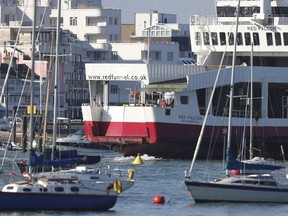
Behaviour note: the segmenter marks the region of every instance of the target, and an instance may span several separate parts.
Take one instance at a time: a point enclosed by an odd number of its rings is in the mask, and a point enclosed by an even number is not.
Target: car
[[[18,127],[22,126],[22,119],[20,117],[16,117],[16,122],[15,122],[17,127]],[[12,116],[8,116],[8,119],[7,117],[3,117],[7,120],[8,120],[9,126],[12,127],[13,123],[13,117]]]
[[[6,119],[8,118],[0,118],[0,130],[7,131],[8,131],[12,128],[11,127],[8,120]]]

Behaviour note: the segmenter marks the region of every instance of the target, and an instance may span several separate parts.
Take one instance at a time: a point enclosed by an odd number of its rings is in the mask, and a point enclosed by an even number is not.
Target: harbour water
[[[10,215],[14,216],[25,215],[39,215],[43,216],[52,215],[84,215],[88,216],[92,215],[113,216],[126,216],[130,215],[134,216],[162,216],[183,215],[204,216],[209,215],[213,216],[258,215],[287,215],[288,209],[288,205],[284,204],[260,204],[238,203],[222,203],[194,204],[193,200],[186,189],[186,187],[183,183],[185,171],[189,169],[191,161],[185,160],[172,160],[150,157],[146,155],[142,156],[144,164],[140,165],[133,165],[134,157],[123,158],[120,154],[110,151],[105,151],[86,149],[80,149],[80,153],[89,151],[89,154],[101,154],[102,158],[103,167],[109,164],[111,169],[117,168],[122,169],[134,168],[135,172],[134,176],[135,182],[134,186],[120,195],[115,206],[111,210],[103,212],[87,211],[76,212],[64,211],[46,211],[24,212],[18,211],[0,212],[0,215]],[[196,164],[197,173],[193,177],[198,178],[205,172],[210,172],[210,179],[218,177],[220,172],[223,172],[223,162],[216,161],[207,165],[204,161]],[[162,205],[153,205],[153,197],[159,194],[165,197],[166,204]],[[15,156],[16,152],[9,152],[10,161]],[[282,181],[286,181],[284,177],[285,169],[278,175],[282,177]],[[3,179],[8,178],[7,174],[2,174],[2,184]]]

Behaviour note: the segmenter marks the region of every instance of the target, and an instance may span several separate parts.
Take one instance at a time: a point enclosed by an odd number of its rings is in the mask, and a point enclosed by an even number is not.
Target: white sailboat
[[[117,194],[113,189],[113,185],[107,185],[104,191],[100,186],[108,184],[106,182],[96,182],[97,186],[99,184],[100,189],[95,187],[94,188],[85,186],[82,180],[72,175],[68,175],[63,178],[56,177],[42,178],[31,178],[32,170],[30,166],[29,172],[30,178],[26,180],[12,183],[5,185],[0,192],[0,210],[18,210],[22,209],[27,210],[85,210],[91,209],[96,210],[107,210],[113,207],[117,200]],[[33,4],[34,8],[34,13],[32,37],[32,59],[31,82],[31,100],[30,98],[31,108],[34,104],[33,84],[35,57],[34,59],[35,47],[35,27],[36,5],[35,0]],[[33,138],[33,111],[30,114],[30,146],[32,146]],[[61,1],[58,1],[58,13],[57,28],[60,29],[60,21]],[[59,31],[57,31],[57,47],[59,42]],[[58,55],[58,49],[56,49],[56,56]],[[90,184],[96,184],[93,180]],[[56,65],[58,59],[56,58]]]
[[[205,123],[207,118],[208,112],[206,114],[197,144],[189,172],[186,178],[185,183],[195,202],[252,202],[275,203],[288,203],[288,186],[279,184],[279,183],[271,174],[232,175],[228,172],[241,164],[240,162],[235,160],[230,153],[231,143],[231,124],[233,104],[233,92],[234,78],[235,62],[237,37],[236,37],[238,30],[238,24],[240,4],[240,0],[238,0],[236,11],[236,21],[234,42],[233,63],[231,70],[231,76],[230,95],[229,108],[228,131],[227,141],[226,158],[227,165],[226,172],[226,176],[212,181],[207,181],[205,182],[193,180],[192,175],[194,166],[200,146],[205,127]],[[219,74],[218,73],[208,106],[210,107]],[[245,168],[249,168],[249,164],[244,164]],[[258,164],[252,164],[254,169]],[[266,165],[262,164],[262,169],[264,169]]]

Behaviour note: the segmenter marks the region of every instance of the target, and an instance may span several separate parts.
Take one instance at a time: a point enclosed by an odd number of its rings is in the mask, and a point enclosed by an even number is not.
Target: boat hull
[[[165,158],[172,158],[191,159],[193,155],[201,127],[200,125],[182,124],[145,123],[145,126],[149,132],[149,137],[146,136],[136,135],[138,133],[122,135],[120,133],[114,135],[116,136],[95,133],[92,131],[99,131],[99,128],[106,128],[106,123],[100,122],[92,122],[84,121],[84,124],[86,135],[90,140],[91,146],[100,144],[108,149],[112,149],[121,153],[125,156],[137,156],[137,154],[147,154],[153,156]],[[288,151],[288,146],[284,144],[288,142],[288,138],[285,131],[287,131],[288,127],[260,127],[255,133],[254,139],[255,141],[255,148],[260,149],[260,152],[255,152],[255,156],[265,156],[271,158],[282,160],[281,149],[282,144],[285,153]],[[224,151],[223,152],[226,138],[222,131],[225,126],[220,125],[213,127],[207,126],[204,135],[198,158],[206,159],[208,154],[214,159],[223,159]],[[237,155],[241,146],[241,139],[243,127],[238,126],[233,128],[233,133],[231,138],[233,143],[231,151],[233,155]],[[138,128],[140,124],[124,123],[120,125],[116,123],[110,122],[108,131],[118,127],[127,128],[124,130],[129,131],[129,128]],[[213,154],[210,152],[213,148]]]
[[[288,203],[288,189],[285,188],[260,187],[256,185],[237,185],[233,184],[229,185],[209,182],[203,183],[205,182],[192,182],[186,181],[185,183],[188,189],[196,203],[207,202],[247,202],[270,203]]]
[[[75,197],[75,194],[68,195],[62,194],[28,193],[18,192],[20,193],[10,192],[0,192],[0,210],[94,210],[105,211],[113,208],[117,200],[117,196],[111,195],[81,195],[77,194]]]

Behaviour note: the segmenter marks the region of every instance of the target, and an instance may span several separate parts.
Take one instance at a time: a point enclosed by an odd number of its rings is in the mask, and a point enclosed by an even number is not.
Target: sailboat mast
[[[251,82],[250,93],[250,138],[249,155],[250,161],[253,157],[253,139],[253,44],[252,42],[251,49],[251,65],[250,78]]]
[[[32,151],[34,135],[34,113],[33,114],[34,108],[33,110],[34,102],[34,80],[35,62],[35,53],[36,31],[35,32],[36,26],[36,1],[33,1],[33,16],[32,35],[32,47],[31,66],[31,72],[30,81],[31,79],[30,86],[31,93],[30,96],[30,123],[29,127],[30,137],[30,158],[29,156],[30,160],[32,156]],[[33,167],[29,166],[29,174],[33,173],[32,172],[32,168]]]
[[[233,104],[233,100],[234,82],[234,75],[236,60],[236,55],[237,39],[239,20],[240,1],[241,0],[238,0],[237,6],[236,9],[236,22],[234,36],[234,45],[232,63],[231,79],[230,84],[230,90],[229,97],[230,95],[229,106],[229,112],[228,125],[227,144],[227,149],[226,156],[227,158],[230,154],[231,144],[231,128],[232,118]],[[226,173],[228,176],[228,169],[226,169]],[[228,157],[227,160],[228,162]]]
[[[59,55],[59,51],[60,33],[60,29],[61,11],[61,0],[58,0],[58,5],[57,24],[56,40],[55,59],[55,75],[54,93],[54,97],[53,122],[53,139],[52,152],[52,156],[51,158],[53,161],[54,157],[54,150],[56,146],[57,125],[57,118],[58,112],[57,114],[58,108],[58,86],[59,62],[59,58],[58,60]]]

